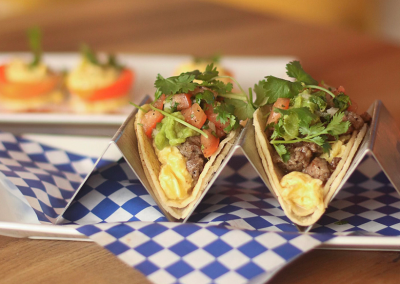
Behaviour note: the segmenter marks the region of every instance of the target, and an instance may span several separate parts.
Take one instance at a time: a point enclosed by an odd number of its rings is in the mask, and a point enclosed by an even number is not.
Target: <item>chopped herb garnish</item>
[[[32,61],[29,66],[33,68],[34,67],[38,65],[41,61],[42,51],[41,43],[42,39],[42,35],[40,30],[37,26],[33,28],[29,29],[27,33],[28,35],[28,39],[29,45],[34,57]]]
[[[341,220],[334,222],[334,224],[339,225],[343,225],[348,224],[348,221],[344,220]]]

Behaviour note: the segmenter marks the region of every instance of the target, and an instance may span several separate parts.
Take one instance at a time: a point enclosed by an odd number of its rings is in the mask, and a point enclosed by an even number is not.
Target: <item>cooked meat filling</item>
[[[362,128],[365,122],[361,116],[353,112],[349,111],[345,111],[344,114],[343,121],[349,121],[351,124],[348,130],[345,134],[350,134],[356,130],[358,130]]]
[[[203,153],[201,149],[201,141],[200,136],[194,136],[186,139],[186,141],[177,147],[182,155],[187,159],[186,166],[188,171],[192,177],[194,182],[198,182],[197,181],[204,167],[205,159]]]
[[[311,176],[312,178],[319,179],[324,183],[328,180],[331,175],[329,164],[325,159],[317,157],[315,157],[312,161],[303,171],[305,173]]]
[[[318,157],[323,153],[322,147],[314,143],[304,142],[299,142],[297,143],[287,145],[287,149],[290,154],[290,159],[285,163],[280,156],[274,151],[272,157],[275,164],[282,169],[285,174],[294,171],[304,172],[314,178],[319,179],[325,183],[329,178],[340,162],[341,158],[337,157],[334,158],[330,164],[324,159]],[[365,123],[369,123],[371,120],[371,116],[366,112],[360,115],[349,111],[345,111],[345,115],[342,121],[349,121],[351,124],[348,131],[341,137],[343,138],[350,135],[353,131],[361,129]],[[331,141],[336,140],[335,137],[331,136],[327,139]]]

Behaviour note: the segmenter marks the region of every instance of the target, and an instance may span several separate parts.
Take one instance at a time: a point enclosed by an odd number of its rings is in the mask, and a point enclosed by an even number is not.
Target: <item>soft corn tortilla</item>
[[[366,123],[361,130],[353,132],[350,139],[346,145],[346,149],[339,163],[329,179],[324,186],[323,191],[324,206],[316,208],[314,212],[306,216],[300,216],[296,214],[297,208],[293,208],[289,202],[285,201],[282,197],[283,190],[280,184],[281,179],[284,175],[283,171],[273,163],[271,154],[273,150],[272,146],[269,142],[264,130],[266,126],[266,121],[265,117],[268,112],[266,109],[258,109],[254,114],[254,121],[256,146],[262,161],[263,166],[271,185],[271,189],[276,196],[284,211],[290,220],[299,225],[304,226],[308,226],[313,224],[321,217],[335,192],[338,190],[338,187],[347,171],[355,154],[365,135],[368,127]]]
[[[171,214],[174,218],[183,219],[187,216],[200,197],[213,175],[217,170],[233,145],[239,133],[239,129],[231,132],[225,139],[221,141],[217,150],[209,159],[200,175],[196,184],[188,197],[182,200],[174,200],[168,199],[160,185],[159,178],[161,167],[161,163],[160,163],[153,147],[152,142],[145,134],[142,126],[138,124],[142,119],[145,113],[139,109],[135,119],[135,131],[137,136],[139,152],[144,170],[154,194],[159,202],[167,212]],[[149,105],[145,105],[141,107],[147,111],[150,109]]]

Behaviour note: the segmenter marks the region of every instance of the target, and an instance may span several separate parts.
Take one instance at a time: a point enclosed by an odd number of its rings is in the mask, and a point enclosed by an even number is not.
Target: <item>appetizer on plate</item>
[[[19,58],[15,58],[6,64],[0,66],[0,108],[4,111],[16,112],[37,111],[54,111],[56,106],[58,106],[66,99],[60,89],[62,82],[62,76],[53,71],[42,61],[41,38],[41,34],[39,29],[35,28],[28,31],[29,43],[33,53],[33,59],[30,63]]]
[[[197,70],[204,71],[209,64],[213,63],[215,67],[219,70],[219,75],[223,78],[219,78],[219,80],[225,83],[229,83],[230,81],[232,84],[232,80],[229,77],[233,77],[233,73],[220,64],[221,57],[218,55],[213,55],[215,56],[207,57],[194,57],[191,61],[180,64],[174,73],[175,76],[183,73],[192,71],[193,70]],[[225,79],[221,76],[227,76]]]
[[[277,197],[285,213],[294,223],[304,226],[312,225],[320,218],[346,173],[354,156],[366,133],[371,118],[367,112],[361,115],[356,114],[354,105],[343,87],[333,88],[318,82],[305,72],[298,61],[287,64],[287,76],[294,78],[294,82],[270,76],[256,85],[254,90],[257,94],[256,105],[261,106],[254,114],[255,138],[257,148],[273,191]]]
[[[134,72],[118,64],[114,56],[110,54],[106,63],[102,63],[93,51],[87,46],[83,46],[81,52],[82,59],[79,65],[67,75],[66,84],[70,94],[70,107],[72,112],[83,113],[110,113],[119,112],[121,108],[129,102],[129,95],[134,79]]]
[[[238,136],[241,127],[239,122],[249,116],[241,110],[236,109],[234,104],[236,100],[231,98],[232,84],[219,81],[219,73],[212,64],[207,66],[203,72],[197,70],[168,78],[158,75],[154,85],[157,89],[154,102],[140,107],[135,105],[139,108],[134,125],[138,141],[138,147],[144,170],[156,198],[165,210],[178,220],[187,217]],[[239,104],[245,102],[238,100]]]

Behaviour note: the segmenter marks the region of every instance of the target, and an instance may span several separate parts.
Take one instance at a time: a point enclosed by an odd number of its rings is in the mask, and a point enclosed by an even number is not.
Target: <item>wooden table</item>
[[[382,100],[400,126],[400,47],[366,36],[341,30],[306,25],[259,14],[242,11],[205,2],[180,0],[116,1],[90,1],[59,4],[31,14],[0,21],[0,51],[26,51],[25,29],[34,25],[41,26],[45,35],[44,44],[46,51],[75,51],[83,41],[100,50],[122,52],[209,55],[217,51],[225,55],[267,56],[272,55],[290,55],[298,57],[306,70],[316,78],[335,86],[343,85],[350,96],[357,102],[361,110],[365,110],[376,99]],[[138,272],[125,265],[107,251],[93,243],[15,239],[0,236],[0,283],[146,283],[146,279]],[[270,283],[398,283],[400,276],[400,254],[396,252],[376,252],[315,250],[297,260],[279,273]]]

